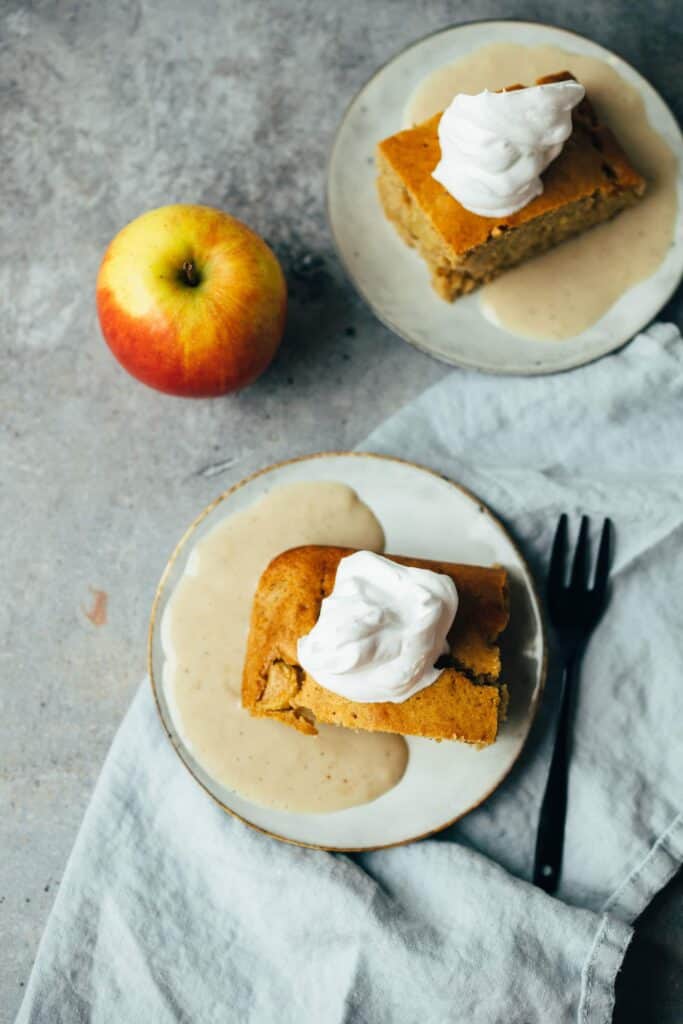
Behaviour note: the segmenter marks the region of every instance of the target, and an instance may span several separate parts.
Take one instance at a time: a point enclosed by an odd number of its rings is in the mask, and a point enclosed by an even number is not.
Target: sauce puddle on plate
[[[541,256],[509,271],[480,291],[484,311],[497,324],[515,334],[541,340],[560,340],[575,336],[597,322],[624,292],[656,271],[672,243],[677,207],[676,183],[677,159],[663,138],[650,125],[640,93],[606,62],[553,47],[531,47],[502,43],[485,46],[452,65],[438,69],[419,86],[407,106],[405,120],[407,125],[419,123],[447,106],[457,92],[476,93],[484,89],[495,90],[515,83],[532,84],[540,76],[569,69],[585,87],[598,114],[614,133],[633,164],[647,179],[647,193],[639,203],[607,222]]]
[[[190,553],[186,568],[165,608],[161,633],[165,658],[163,682],[175,726],[196,760],[216,781],[261,805],[293,812],[328,813],[371,801],[394,787],[404,774],[409,754],[405,740],[399,736],[356,732],[322,724],[317,737],[306,736],[278,722],[252,718],[241,706],[241,680],[253,597],[260,575],[271,559],[284,550],[303,544],[330,544],[381,551],[385,541],[379,521],[348,486],[332,482],[305,482],[278,487],[244,511],[228,517],[203,538]]]

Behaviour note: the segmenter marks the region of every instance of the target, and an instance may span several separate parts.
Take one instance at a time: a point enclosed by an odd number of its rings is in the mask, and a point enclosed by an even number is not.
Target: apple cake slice
[[[253,716],[273,718],[310,735],[316,735],[316,723],[329,723],[356,729],[421,736],[439,740],[456,739],[482,747],[494,742],[507,705],[507,688],[500,680],[500,653],[496,641],[508,622],[507,573],[502,567],[486,568],[395,556],[386,556],[399,564],[449,575],[457,587],[459,606],[447,638],[449,653],[436,664],[442,669],[436,681],[401,703],[385,702],[363,703],[349,700],[319,685],[297,661],[297,643],[316,624],[323,599],[332,592],[339,562],[354,551],[340,547],[306,546],[288,550],[274,559],[261,576],[254,600],[242,686],[242,704]]]
[[[518,211],[507,216],[485,217],[464,208],[432,175],[441,157],[438,129],[441,113],[421,124],[397,133],[379,143],[377,150],[379,196],[385,213],[405,242],[417,249],[429,267],[433,287],[442,298],[450,301],[493,279],[503,271],[564,241],[610,218],[639,199],[645,191],[645,179],[634,169],[610,130],[600,120],[586,96],[572,112],[572,134],[543,174],[543,192]],[[539,78],[536,84],[542,85],[574,79],[568,71]],[[526,88],[516,84],[511,90]]]

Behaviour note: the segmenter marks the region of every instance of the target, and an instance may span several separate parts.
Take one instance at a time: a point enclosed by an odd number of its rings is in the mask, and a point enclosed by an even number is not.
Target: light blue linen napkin
[[[618,532],[612,605],[588,650],[583,666],[571,772],[565,860],[560,898],[550,897],[529,885],[536,821],[548,763],[554,691],[551,675],[544,707],[525,754],[507,781],[487,803],[439,838],[352,858],[280,845],[223,814],[198,788],[177,759],[159,725],[148,684],[141,688],[114,741],[80,831],[40,947],[17,1024],[130,1024],[316,1022],[518,1024],[610,1021],[616,976],[637,914],[674,873],[683,855],[681,803],[683,692],[683,342],[673,325],[658,325],[617,354],[565,376],[504,380],[457,371],[383,425],[362,447],[424,463],[471,487],[505,519],[540,573],[559,511],[614,517]]]

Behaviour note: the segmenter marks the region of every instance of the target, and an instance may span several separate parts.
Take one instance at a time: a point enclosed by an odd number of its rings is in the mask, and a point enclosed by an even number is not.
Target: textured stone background
[[[380,63],[415,38],[461,19],[504,16],[556,21],[616,49],[643,71],[679,113],[683,110],[679,0],[653,0],[646,6],[618,0],[576,0],[570,4],[464,2],[235,2],[139,0],[18,3],[0,0],[0,293],[4,299],[0,324],[0,520],[2,528],[0,807],[0,1021],[12,1020],[69,850],[106,749],[144,668],[146,622],[154,588],[171,547],[198,509],[242,475],[280,458],[317,449],[352,447],[383,418],[448,371],[410,348],[377,324],[345,280],[334,255],[324,215],[324,167],[329,144],[346,103]],[[245,394],[196,404],[162,396],[134,383],[117,367],[99,337],[93,301],[94,278],[104,246],[120,227],[145,209],[175,200],[214,203],[242,217],[271,241],[286,268],[292,299],[287,338],[272,370]],[[616,1021],[681,1021],[682,885],[678,880],[645,916],[620,984]],[[84,613],[92,606],[92,587],[108,592],[108,622],[96,628]]]

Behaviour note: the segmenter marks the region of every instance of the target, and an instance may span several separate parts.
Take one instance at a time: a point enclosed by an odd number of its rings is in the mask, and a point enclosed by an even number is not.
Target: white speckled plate
[[[683,273],[683,138],[674,116],[654,88],[632,67],[615,54],[587,39],[556,27],[515,21],[494,21],[465,24],[447,29],[411,45],[380,69],[353,100],[340,126],[330,157],[327,182],[328,214],[338,253],[348,275],[380,320],[412,345],[447,363],[502,374],[545,374],[570,369],[595,359],[619,347],[653,319],[675,290]],[[679,158],[678,213],[674,242],[667,256],[654,275],[627,291],[595,325],[569,340],[544,342],[517,337],[483,317],[476,293],[449,305],[432,292],[425,264],[414,250],[408,249],[384,217],[376,194],[374,155],[375,143],[403,127],[404,108],[416,88],[430,73],[487,44],[504,41],[527,46],[551,45],[606,61],[641,92],[651,124],[662,135]]]
[[[159,584],[152,611],[149,638],[149,670],[163,725],[179,756],[196,780],[224,809],[259,830],[286,841],[329,849],[362,850],[404,843],[439,830],[477,806],[500,785],[519,756],[531,725],[544,683],[546,662],[545,640],[538,597],[524,559],[499,521],[469,492],[426,469],[385,457],[352,453],[319,454],[274,466],[237,484],[203,512],[180,541]],[[197,763],[174,726],[164,690],[161,623],[168,598],[185,568],[191,548],[222,519],[251,505],[274,487],[294,481],[336,480],[352,487],[377,515],[385,531],[387,550],[415,556],[481,564],[501,563],[510,571],[511,620],[502,641],[504,676],[511,693],[509,715],[495,744],[480,751],[462,744],[409,738],[409,763],[398,786],[371,803],[329,814],[296,814],[264,808],[217,783]]]

